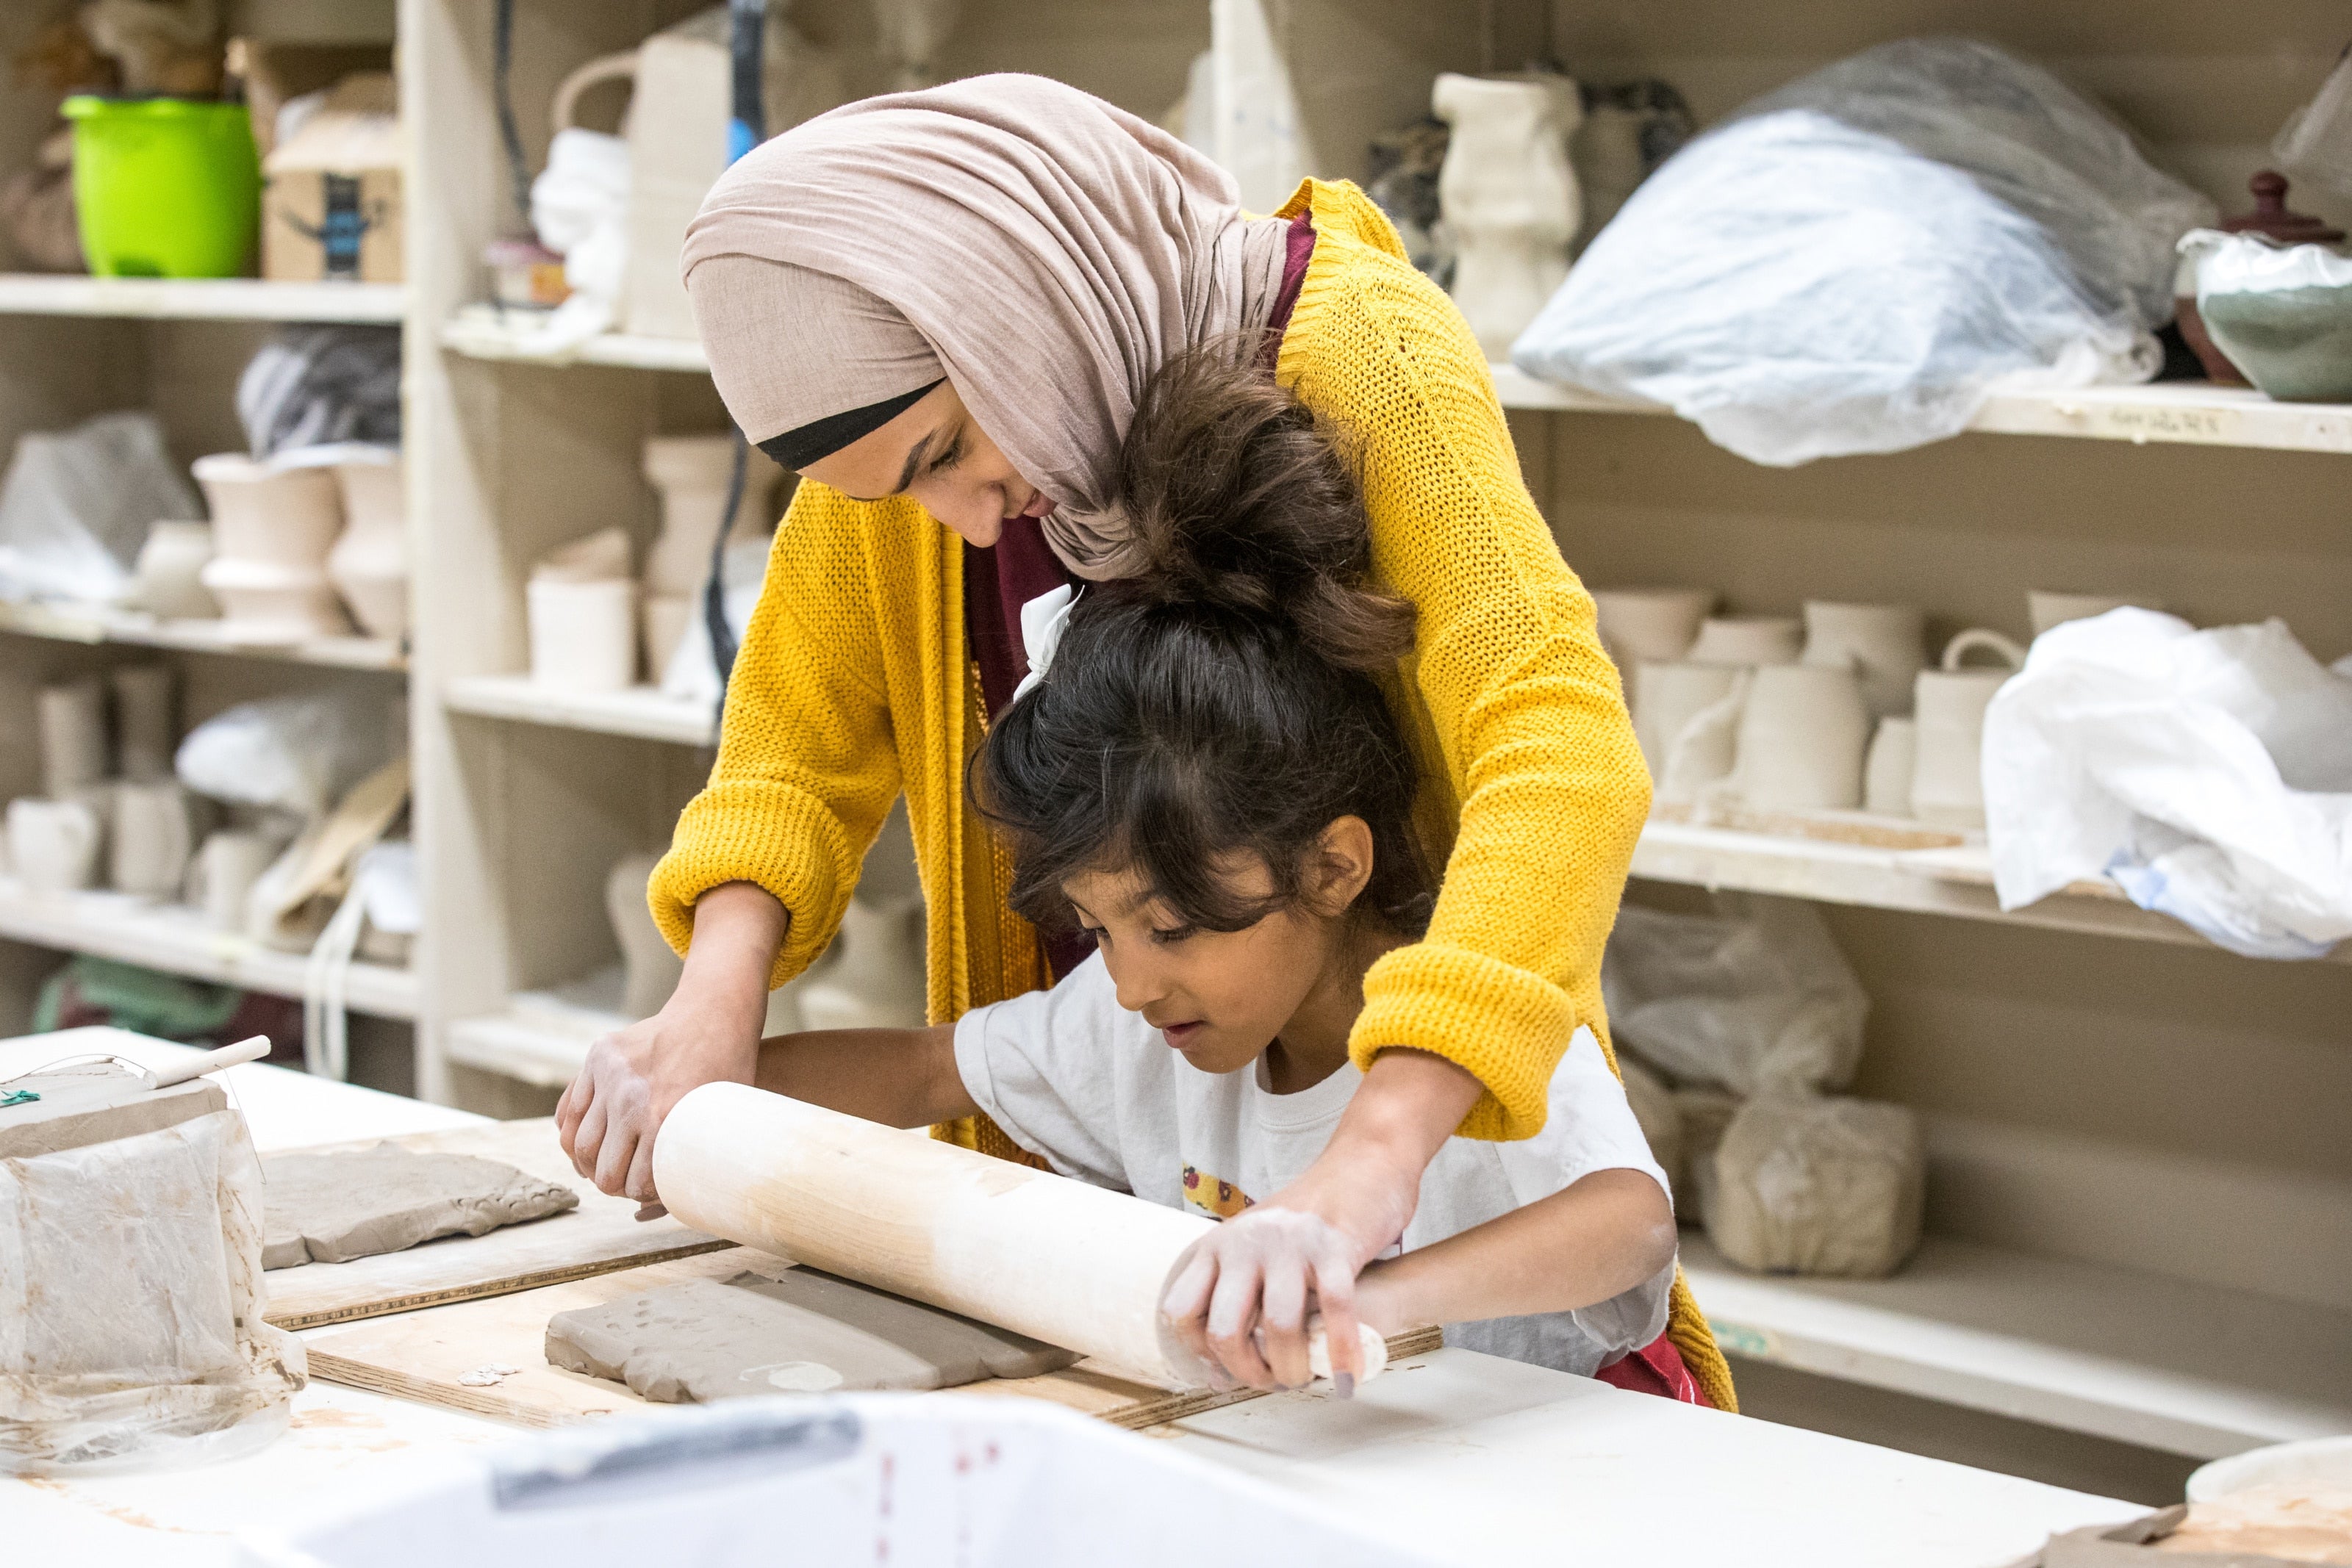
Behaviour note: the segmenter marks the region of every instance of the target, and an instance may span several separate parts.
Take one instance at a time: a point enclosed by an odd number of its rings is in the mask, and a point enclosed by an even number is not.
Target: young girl
[[[1320,1154],[1361,1079],[1347,1051],[1369,967],[1422,934],[1433,901],[1411,821],[1417,781],[1412,755],[1369,669],[1393,669],[1410,624],[1396,602],[1361,587],[1364,551],[1343,469],[1273,392],[1194,364],[1165,378],[1129,443],[1125,494],[1161,569],[1144,579],[1088,588],[1067,615],[1047,674],[1001,717],[974,760],[973,793],[1015,847],[1014,905],[1047,929],[1076,925],[1097,948],[1058,984],[925,1030],[801,1033],[764,1042],[758,1086],[900,1126],[983,1113],[1061,1174],[1229,1220],[1292,1183]],[[1580,1029],[1550,1080],[1545,1128],[1524,1142],[1450,1139],[1429,1166],[1400,1249],[1356,1274],[1336,1240],[1313,1271],[1312,1296],[1256,1273],[1248,1249],[1195,1249],[1171,1281],[1166,1311],[1197,1354],[1256,1387],[1305,1385],[1307,1317],[1319,1310],[1344,1365],[1358,1317],[1385,1334],[1439,1322],[1451,1343],[1587,1375],[1633,1364],[1611,1380],[1693,1396],[1665,1330],[1676,1243],[1666,1184],[1594,1039]],[[1316,1226],[1309,1215],[1263,1211],[1234,1232]]]

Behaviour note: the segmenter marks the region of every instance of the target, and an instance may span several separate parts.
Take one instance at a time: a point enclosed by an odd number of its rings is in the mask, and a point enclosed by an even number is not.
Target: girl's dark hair
[[[1412,752],[1370,670],[1392,667],[1411,642],[1411,606],[1368,585],[1369,528],[1349,463],[1298,404],[1254,365],[1199,355],[1172,364],[1148,389],[1121,455],[1122,499],[1150,562],[1139,578],[1086,587],[1070,614],[1046,679],[1000,716],[974,759],[972,791],[981,810],[1011,837],[1016,855],[1013,905],[1041,926],[1069,924],[1062,883],[1083,871],[1132,869],[1189,925],[1231,932],[1298,902],[1314,874],[1318,837],[1336,818],[1354,814],[1372,830],[1374,872],[1353,908],[1407,938],[1425,929],[1432,898],[1410,820],[1419,776]],[[1221,874],[1239,853],[1256,857],[1272,875],[1269,899],[1237,898]]]

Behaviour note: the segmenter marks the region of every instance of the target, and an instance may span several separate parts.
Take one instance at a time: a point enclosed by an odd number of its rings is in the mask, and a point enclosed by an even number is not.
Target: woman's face
[[[934,517],[974,546],[985,548],[997,542],[1006,520],[1018,516],[1045,517],[1055,504],[1014,469],[971,415],[952,384],[944,380],[917,402],[855,443],[803,468],[800,473],[860,501],[903,496],[916,500]]]

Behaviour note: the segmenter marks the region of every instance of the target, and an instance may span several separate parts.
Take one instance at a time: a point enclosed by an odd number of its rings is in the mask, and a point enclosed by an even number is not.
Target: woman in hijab
[[[1403,1232],[1425,1165],[1449,1136],[1521,1139],[1541,1127],[1549,1075],[1580,1024],[1606,1042],[1600,958],[1648,804],[1648,779],[1591,606],[1527,492],[1484,357],[1452,302],[1410,266],[1386,218],[1351,184],[1308,181],[1274,217],[1241,214],[1229,176],[1158,128],[1074,89],[1039,78],[998,75],[846,106],[774,138],[737,162],[711,191],[687,237],[682,264],[718,389],[744,434],[800,478],[730,682],[718,761],[650,883],[652,911],[687,964],[663,1012],[597,1043],[558,1112],[566,1147],[603,1189],[650,1200],[653,1137],[671,1104],[704,1082],[751,1080],[768,990],[798,975],[831,939],[884,816],[905,793],[927,902],[929,1009],[936,1019],[1048,984],[1076,963],[1008,910],[1009,861],[963,793],[964,761],[1026,673],[1023,609],[1075,581],[1117,579],[1135,563],[1112,488],[1119,446],[1145,384],[1171,358],[1220,340],[1263,341],[1271,372],[1349,444],[1360,466],[1378,579],[1416,608],[1416,643],[1391,687],[1429,780],[1418,825],[1444,882],[1424,939],[1372,967],[1349,1048],[1366,1080],[1309,1174],[1210,1238],[1225,1269],[1199,1333],[1243,1381],[1270,1378],[1251,1341],[1262,1304],[1339,1293]],[[1680,1281],[1667,1338],[1711,1403],[1732,1406],[1728,1371]],[[942,1131],[971,1147],[1019,1158],[1018,1147],[985,1121]]]

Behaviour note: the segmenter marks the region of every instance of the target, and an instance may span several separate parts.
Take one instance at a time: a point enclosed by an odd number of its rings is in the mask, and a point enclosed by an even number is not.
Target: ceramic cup
[[[526,585],[532,680],[544,685],[576,691],[619,691],[635,684],[639,637],[636,581],[628,578],[573,582],[535,578]]]
[[[1754,671],[1738,727],[1735,791],[1748,806],[1762,810],[1852,809],[1860,805],[1864,753],[1870,736],[1870,720],[1859,677],[1850,669],[1801,664],[1764,666]]]
[[[218,454],[197,459],[191,467],[212,512],[217,557],[289,567],[321,568],[343,522],[338,485],[330,468],[310,467],[277,470],[240,454]]]
[[[219,555],[203,568],[202,581],[224,607],[223,634],[230,641],[257,645],[286,644],[348,633],[349,626],[328,576],[322,568],[246,559]]]
[[[52,895],[91,887],[96,877],[102,836],[101,818],[91,805],[81,800],[47,800],[27,797],[10,801],[5,817],[10,867],[26,890],[38,895]]]
[[[177,681],[171,665],[158,664],[121,666],[110,673],[115,716],[116,752],[121,775],[131,780],[145,782],[169,779],[173,773],[175,745],[174,702]]]
[[[2057,625],[2076,620],[2094,618],[2115,609],[2128,606],[2155,610],[2164,609],[2162,602],[2145,597],[2129,598],[2034,589],[2027,593],[2029,617],[2035,638]]]
[[[243,929],[247,898],[256,882],[279,853],[283,844],[260,832],[245,830],[221,830],[207,836],[193,858],[187,881],[187,894],[210,925],[225,932]]]
[[[110,852],[110,881],[116,891],[149,897],[176,897],[183,886],[196,839],[192,797],[173,779],[121,783],[115,788]]]
[[[1696,800],[1706,786],[1729,772],[1733,765],[1738,705],[1746,688],[1747,672],[1731,666],[1650,662],[1635,668],[1635,730],[1661,801],[1687,802]]]
[[[1874,716],[1908,713],[1912,704],[1914,681],[1925,664],[1925,622],[1922,610],[1907,605],[1808,601],[1804,607],[1805,639],[1801,661],[1809,664],[1853,668],[1860,678],[1865,702]]]
[[[199,578],[202,570],[214,555],[214,534],[210,523],[161,519],[152,524],[135,560],[132,586],[126,601],[129,607],[153,614],[160,619],[210,619],[219,616],[219,606]]]
[[[1622,670],[1632,671],[1643,662],[1667,663],[1681,660],[1697,635],[1700,624],[1714,607],[1717,596],[1713,591],[1671,588],[1599,589],[1593,591],[1599,633],[1604,648]]]
[[[1981,747],[1984,713],[1997,689],[2025,662],[2025,649],[1998,632],[1979,628],[1962,632],[1947,645],[1938,668],[1921,672],[1916,683],[1916,753],[1911,797],[1912,815],[1934,825],[1957,829],[1981,829],[1985,823],[1981,779]],[[1963,668],[1968,654],[1981,649],[2001,661],[1999,668]]]
[[[350,612],[367,636],[397,641],[407,633],[409,620],[409,570],[406,552],[405,497],[403,465],[395,453],[388,461],[352,461],[336,465],[333,470],[347,525],[329,553],[325,570]]]
[[[673,655],[688,633],[703,601],[698,594],[647,593],[642,601],[642,626],[648,678],[657,684],[663,679]]]
[[[50,800],[62,800],[108,776],[110,762],[105,687],[98,678],[91,676],[42,688],[37,699],[37,718],[43,793]]]
[[[1688,663],[1738,666],[1785,665],[1798,664],[1803,645],[1803,622],[1790,617],[1746,616],[1708,618],[1701,624],[1696,640],[1683,656]]]
[[[1874,813],[1895,816],[1909,816],[1916,764],[1916,719],[1906,716],[1890,716],[1880,719],[1865,759],[1864,778],[1864,809]]]

